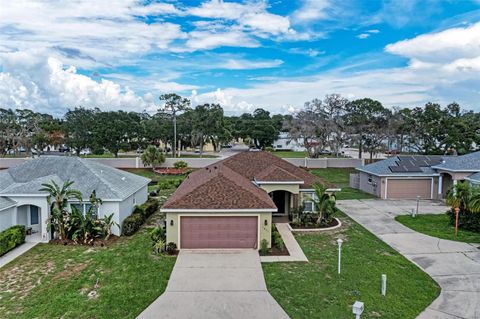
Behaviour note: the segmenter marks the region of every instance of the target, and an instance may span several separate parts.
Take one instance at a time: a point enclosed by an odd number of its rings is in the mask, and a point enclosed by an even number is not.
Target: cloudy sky
[[[300,108],[305,101],[331,93],[339,93],[351,99],[366,97],[378,99],[387,106],[418,106],[430,101],[446,104],[455,100],[466,108],[480,111],[480,0],[383,0],[359,1],[307,0],[253,0],[237,1],[203,0],[199,1],[69,0],[16,1],[0,0],[0,108],[27,108],[60,115],[67,109],[79,106],[154,112],[159,103],[158,96],[163,93],[174,92],[191,98],[194,104],[209,102],[220,103],[230,115],[263,107],[275,113],[285,113]]]

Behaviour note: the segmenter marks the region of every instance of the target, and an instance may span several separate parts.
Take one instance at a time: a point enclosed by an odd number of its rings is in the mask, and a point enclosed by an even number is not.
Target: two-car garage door
[[[414,199],[418,196],[423,199],[432,199],[432,179],[390,179],[390,177],[387,181],[387,199]]]
[[[203,216],[199,217],[195,216],[180,216],[180,248],[185,249],[214,248],[257,248],[258,237],[258,216]]]

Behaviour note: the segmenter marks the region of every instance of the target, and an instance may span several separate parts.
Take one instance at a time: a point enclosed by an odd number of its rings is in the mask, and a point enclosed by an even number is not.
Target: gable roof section
[[[18,203],[17,202],[6,197],[0,197],[0,211],[1,211],[14,206]]]
[[[303,179],[300,178],[276,165],[270,165],[265,171],[261,172],[255,176],[255,182],[292,182],[296,183],[303,184]]]
[[[452,156],[445,158],[444,162],[440,164],[432,167],[438,169],[450,171],[465,172],[480,172],[480,151],[476,152],[470,153],[465,155],[457,156]]]
[[[321,182],[321,179],[298,167],[268,152],[241,152],[222,161],[223,164],[244,177],[251,181],[256,180],[261,180],[261,178],[269,170],[277,170],[277,173],[272,172],[271,178],[277,177],[281,178],[285,178],[285,172],[280,174],[280,170],[272,168],[270,167],[275,166],[295,177],[299,181],[304,181],[300,188],[311,188],[313,184]],[[280,176],[274,176],[278,174]]]
[[[220,161],[205,168],[192,172],[163,206],[162,209],[185,209],[189,210],[208,209],[220,210],[243,209],[268,209],[272,211],[276,210],[276,207],[269,195],[263,190],[254,185],[253,183],[224,165]]]
[[[74,182],[72,187],[82,192],[83,196],[88,197],[94,189],[98,197],[104,200],[124,200],[142,187],[147,185],[150,180],[146,178],[99,163],[93,160],[87,160],[76,157],[62,156],[42,156],[42,157],[30,160],[4,171],[0,171],[0,195],[44,195],[45,193],[39,191],[42,183],[47,183],[54,181],[60,185],[69,180]]]
[[[420,169],[416,172],[393,172],[391,167],[398,167],[401,160],[398,156],[394,156],[389,158],[357,168],[356,170],[367,173],[372,175],[381,176],[437,176],[438,174],[433,168],[433,166],[423,166],[418,168]],[[432,155],[428,157],[435,161],[444,160],[449,157],[446,156]],[[416,158],[418,156],[411,156],[412,158]]]
[[[469,176],[465,178],[467,180],[471,182],[476,184],[480,184],[480,172],[478,173],[476,173]]]

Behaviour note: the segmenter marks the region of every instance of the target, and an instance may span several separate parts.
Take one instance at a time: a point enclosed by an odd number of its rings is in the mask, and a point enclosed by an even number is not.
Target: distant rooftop
[[[43,193],[39,191],[41,184],[53,181],[60,185],[67,181],[74,181],[72,188],[81,191],[84,197],[88,197],[95,190],[98,197],[105,200],[112,199],[123,200],[137,191],[142,187],[148,184],[150,180],[146,178],[102,164],[93,160],[82,159],[77,157],[63,156],[41,156],[39,158],[28,160],[23,163],[0,172],[0,195],[10,195],[25,194],[34,195]]]
[[[434,165],[439,164],[447,158],[446,156],[432,155],[424,156],[426,155],[420,155],[418,156],[394,156],[387,159],[376,162],[357,169],[357,170],[379,176],[399,175],[410,176],[428,176],[439,175],[431,167]]]
[[[447,158],[443,163],[433,166],[433,168],[451,171],[475,172],[480,171],[480,151],[471,153],[465,155],[457,156],[451,156]]]

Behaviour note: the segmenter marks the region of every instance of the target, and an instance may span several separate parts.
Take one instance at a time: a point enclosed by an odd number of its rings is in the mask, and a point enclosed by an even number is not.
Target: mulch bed
[[[321,225],[323,226],[315,225],[310,225],[312,224],[306,225],[298,225],[290,223],[290,225],[292,228],[293,229],[317,229],[328,228],[336,226],[339,224],[337,220],[337,219],[334,218],[329,225]]]
[[[76,242],[72,240],[68,239],[61,240],[57,238],[49,241],[49,244],[56,245],[61,245],[65,246],[69,245],[82,246],[105,247],[110,246],[119,240],[119,236],[111,235],[109,239],[107,240],[102,239],[98,238],[93,241],[92,243],[88,244],[84,244],[80,242]]]
[[[280,249],[276,247],[272,247],[266,255],[267,256],[288,256],[290,255],[288,250],[285,246],[284,248],[285,249],[281,250]]]
[[[154,170],[155,172],[156,173],[162,175],[181,175],[185,174],[188,170],[188,168],[158,168]]]

